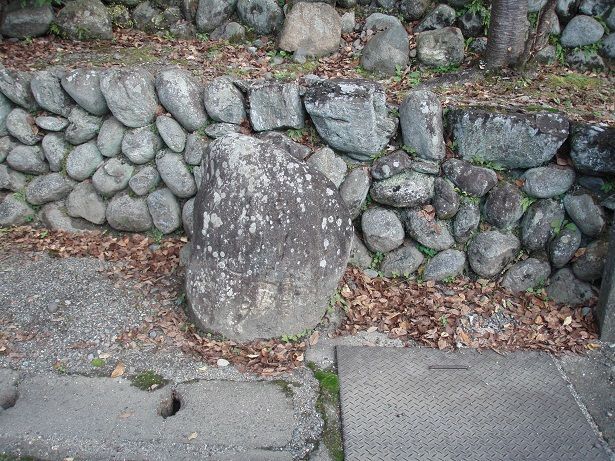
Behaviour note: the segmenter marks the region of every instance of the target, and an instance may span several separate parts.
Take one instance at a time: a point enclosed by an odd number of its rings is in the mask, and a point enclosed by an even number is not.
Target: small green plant
[[[389,114],[390,116],[395,118],[399,118],[399,109],[396,107],[394,107],[389,110]]]
[[[407,80],[409,84],[411,87],[415,87],[419,85],[421,81],[421,75],[420,71],[413,71],[407,75]]]
[[[404,76],[405,70],[399,64],[398,66],[397,64],[395,73],[391,78],[391,80],[398,83],[402,81]]]
[[[429,247],[423,245],[417,242],[416,246],[419,251],[425,256],[428,258],[433,258],[438,252],[438,251]]]
[[[402,150],[412,157],[415,157],[417,153],[417,152],[416,148],[412,147],[409,146],[404,144],[401,148]]]
[[[535,198],[527,196],[524,196],[521,201],[521,205],[524,212],[528,210],[527,209],[537,200]]]
[[[29,46],[30,45],[33,43],[33,38],[29,36],[28,36],[23,39],[24,44]]]
[[[605,182],[601,187],[601,190],[606,193],[610,193],[614,191],[615,191],[615,180]]]
[[[166,40],[170,41],[175,39],[175,37],[169,30],[165,30],[163,34],[162,33],[162,38]]]
[[[331,297],[327,310],[328,313],[333,313],[337,304],[341,305],[342,309],[345,311],[347,311],[349,307],[348,303],[341,294],[339,290]]]
[[[196,39],[202,41],[208,41],[209,39],[208,35],[204,33],[197,33],[196,35]]]
[[[287,130],[287,136],[293,140],[297,142],[301,141],[307,133],[308,130],[305,128],[301,129],[291,129]]]
[[[433,68],[432,71],[437,74],[441,74],[455,72],[459,70],[460,66],[458,65],[449,65],[445,66],[441,66]]]
[[[502,165],[498,164],[498,163],[487,160],[484,159],[478,156],[474,156],[471,160],[471,163],[475,165],[487,168],[489,168],[496,171],[504,171],[505,169]]]
[[[161,243],[164,236],[164,233],[159,230],[160,229],[154,228],[149,232],[150,236],[152,239],[156,244],[160,244]]]
[[[91,366],[92,366],[97,368],[102,367],[105,365],[105,360],[104,360],[100,358],[95,358],[90,361]]]
[[[455,278],[454,276],[447,276],[449,277],[445,277],[442,281],[447,284],[454,282]]]
[[[134,377],[132,381],[132,385],[142,390],[152,390],[161,387],[165,385],[167,381],[161,376],[155,373],[154,371],[149,370],[139,374]]]
[[[441,327],[446,328],[448,325],[448,319],[446,316],[442,315],[438,320],[438,321],[441,326]]]
[[[379,270],[381,266],[382,262],[384,258],[384,253],[380,252],[376,252],[373,256],[371,261],[370,268],[374,270]]]
[[[287,343],[294,343],[298,342],[308,336],[312,333],[312,329],[305,329],[305,330],[297,334],[293,335],[282,335],[280,339],[284,342]]]

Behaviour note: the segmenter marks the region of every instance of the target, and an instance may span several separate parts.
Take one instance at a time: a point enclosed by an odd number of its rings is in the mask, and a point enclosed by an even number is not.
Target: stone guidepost
[[[615,342],[615,225],[612,225],[611,232],[610,243],[605,267],[602,280],[601,289],[597,311],[597,315],[600,332],[600,339],[606,342]]]

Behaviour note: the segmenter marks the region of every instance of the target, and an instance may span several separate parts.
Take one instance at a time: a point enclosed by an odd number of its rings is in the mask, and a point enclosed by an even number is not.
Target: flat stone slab
[[[454,461],[458,460],[487,461],[507,460],[608,461],[607,449],[581,410],[551,357],[539,352],[517,352],[503,356],[492,352],[460,351],[452,353],[420,348],[390,349],[362,347],[337,347],[345,457],[346,461],[372,460]]]
[[[209,459],[218,460],[292,460],[291,443],[296,424],[291,396],[281,387],[274,382],[199,381],[164,387],[152,392],[140,391],[124,379],[91,378],[79,376],[37,375],[26,378],[19,383],[19,398],[14,406],[0,413],[0,453],[4,451],[44,459],[63,459],[71,456],[76,459],[103,460],[117,459],[150,460]],[[170,403],[174,390],[182,405],[175,415],[164,418],[160,415],[161,402]]]

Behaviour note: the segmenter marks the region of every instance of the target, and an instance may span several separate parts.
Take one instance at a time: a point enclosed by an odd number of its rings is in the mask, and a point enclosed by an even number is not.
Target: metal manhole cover
[[[539,461],[610,461],[606,449],[578,406],[551,358],[546,354],[535,352],[518,352],[504,356],[491,352],[462,351],[450,353],[424,348],[389,349],[373,347],[337,347],[337,357],[341,388],[342,423],[346,460],[479,461]]]

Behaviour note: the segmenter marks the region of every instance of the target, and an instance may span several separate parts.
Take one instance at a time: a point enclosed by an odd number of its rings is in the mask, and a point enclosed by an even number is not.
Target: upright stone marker
[[[611,236],[608,254],[602,280],[600,296],[597,310],[597,314],[600,332],[600,339],[606,342],[615,342],[615,225],[613,225],[611,231]]]
[[[186,275],[186,289],[189,311],[202,328],[221,333],[231,339],[241,341],[298,334],[316,325],[325,313],[329,299],[336,287],[349,259],[353,229],[349,214],[334,185],[320,173],[269,142],[232,133],[210,143],[209,161],[204,164],[204,180],[194,204],[194,235],[191,260]]]

